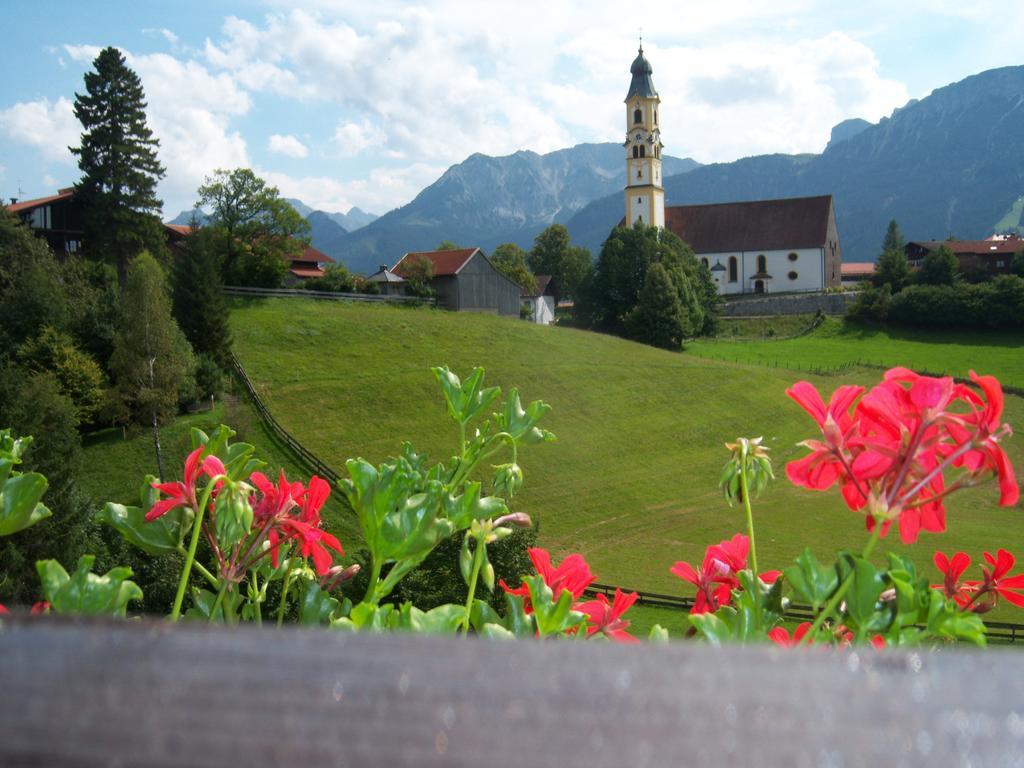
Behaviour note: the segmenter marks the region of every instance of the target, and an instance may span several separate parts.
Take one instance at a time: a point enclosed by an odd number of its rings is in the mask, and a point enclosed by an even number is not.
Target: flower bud
[[[354,564],[347,567],[339,566],[332,566],[321,580],[321,586],[326,589],[330,590],[343,583],[352,579],[358,574],[361,569],[360,564]]]
[[[527,513],[523,512],[513,512],[500,517],[494,520],[494,526],[513,525],[523,528],[529,528],[532,524],[531,519]]]

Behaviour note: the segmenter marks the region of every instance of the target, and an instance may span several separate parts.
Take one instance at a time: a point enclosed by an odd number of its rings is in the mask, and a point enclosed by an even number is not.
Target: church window
[[[729,282],[734,283],[738,281],[738,264],[736,256],[730,256],[729,259],[728,266]]]
[[[791,280],[797,280],[798,278],[798,273],[794,271],[790,271],[788,274],[788,278]]]
[[[656,108],[653,112],[653,121],[656,126],[657,123],[657,112]]]
[[[637,172],[637,177],[638,179],[642,179],[642,170],[638,169]]]
[[[642,198],[638,197],[638,201],[637,199],[638,204],[642,204],[643,201]]]
[[[633,146],[632,151],[634,159],[639,157],[639,149],[637,146]]]
[[[639,149],[639,153],[641,158],[645,157],[645,147],[644,145],[640,145]]]
[[[794,252],[790,252],[788,256],[789,261],[794,262],[798,260],[798,254]]]
[[[706,267],[709,266],[709,262],[708,258],[702,256],[701,260],[702,264]]]
[[[638,124],[642,123],[642,112],[639,108],[635,109],[633,114],[634,116],[634,124]]]
[[[757,256],[757,269],[758,273],[767,273],[766,260],[766,256],[762,254]]]

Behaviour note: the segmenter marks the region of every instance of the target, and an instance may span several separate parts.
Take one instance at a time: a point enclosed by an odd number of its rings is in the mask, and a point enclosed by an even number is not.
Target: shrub
[[[44,328],[40,335],[22,345],[18,351],[19,359],[26,369],[38,373],[48,371],[53,374],[63,394],[71,400],[76,409],[78,424],[88,424],[94,421],[104,402],[104,377],[99,365],[87,354],[78,348],[71,336],[48,326]]]

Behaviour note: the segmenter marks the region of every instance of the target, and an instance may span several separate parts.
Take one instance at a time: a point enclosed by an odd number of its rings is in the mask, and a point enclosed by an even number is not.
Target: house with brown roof
[[[472,311],[519,317],[521,287],[494,267],[479,248],[464,249],[407,253],[392,267],[391,272],[405,279],[409,278],[407,268],[416,260],[425,259],[430,262],[434,271],[429,285],[435,291],[439,305],[457,311]]]
[[[924,258],[929,252],[936,251],[943,246],[948,247],[957,257],[961,271],[967,273],[998,275],[1010,273],[1013,256],[1018,251],[1024,249],[1024,242],[1018,234],[995,236],[985,240],[975,241],[957,240],[939,241],[933,240],[908,242],[905,251],[909,264],[913,267],[919,267]]]
[[[724,295],[819,291],[841,285],[841,251],[832,195],[810,197],[665,207],[665,227],[689,244],[698,258],[709,267],[720,292]]]
[[[80,251],[84,232],[84,226],[79,206],[74,203],[74,187],[59,189],[58,194],[40,198],[21,201],[14,199],[6,206],[8,211],[18,216],[38,236],[46,240],[57,257],[63,258]]]

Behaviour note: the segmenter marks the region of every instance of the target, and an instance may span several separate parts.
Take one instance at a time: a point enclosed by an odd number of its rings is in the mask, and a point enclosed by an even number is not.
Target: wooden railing
[[[223,293],[228,296],[245,297],[293,297],[344,301],[378,303],[387,303],[424,304],[436,306],[437,302],[436,297],[426,298],[407,296],[384,295],[345,293],[299,289],[275,289],[238,286],[224,286]]]
[[[1004,766],[1019,765],[1024,754],[1024,655],[998,651],[784,650],[770,646],[713,648],[700,643],[630,646],[601,642],[506,642],[436,636],[351,634],[319,629],[219,628],[151,621],[85,621],[50,617],[0,622],[0,766],[72,766],[364,766],[584,768],[670,766]]]

